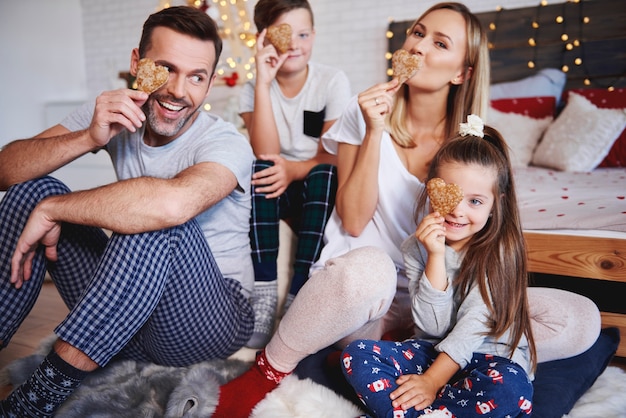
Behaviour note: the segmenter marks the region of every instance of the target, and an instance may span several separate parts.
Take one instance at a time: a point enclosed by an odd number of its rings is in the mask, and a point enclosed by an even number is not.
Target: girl
[[[401,342],[362,340],[351,343],[344,351],[344,373],[363,401],[377,417],[418,416],[438,410],[459,417],[480,416],[488,412],[490,417],[515,417],[530,413],[533,390],[531,380],[536,357],[528,306],[526,257],[512,174],[505,142],[496,130],[486,127],[483,139],[481,119],[471,114],[469,124],[462,124],[461,134],[445,144],[433,159],[427,179],[437,177],[461,187],[465,196],[452,212],[444,217],[436,211],[422,218],[416,231],[402,245],[411,298],[413,316],[421,338]],[[421,192],[415,218],[420,219],[427,203],[426,192]]]

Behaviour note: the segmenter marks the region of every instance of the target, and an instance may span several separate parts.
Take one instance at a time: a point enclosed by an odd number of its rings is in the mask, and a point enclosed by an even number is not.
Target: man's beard
[[[194,109],[194,111],[187,113],[184,117],[177,119],[174,125],[167,123],[170,120],[166,119],[164,124],[164,120],[158,118],[154,109],[153,104],[156,106],[161,106],[157,103],[159,99],[167,100],[168,102],[178,104],[185,107],[184,110],[188,109],[188,103],[180,100],[176,100],[169,97],[155,95],[155,96],[150,97],[143,107],[144,112],[147,116],[147,121],[151,130],[154,134],[166,137],[171,137],[176,136],[187,123],[197,112],[198,108]]]

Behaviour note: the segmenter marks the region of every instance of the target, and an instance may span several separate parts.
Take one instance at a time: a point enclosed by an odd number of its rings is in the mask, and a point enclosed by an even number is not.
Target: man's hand
[[[60,236],[61,228],[61,224],[50,219],[41,208],[41,203],[32,212],[17,243],[16,248],[11,261],[11,273],[10,282],[18,289],[22,286],[24,282],[30,279],[32,272],[32,262],[36,251],[41,244],[45,247],[45,256],[51,261],[56,261],[57,257],[57,244]]]
[[[291,162],[278,155],[259,155],[260,159],[274,162],[273,166],[260,171],[253,174],[251,183],[257,193],[266,193],[266,198],[269,199],[279,197],[291,183],[294,179],[289,169]]]
[[[124,128],[131,132],[134,132],[141,127],[146,117],[141,107],[147,100],[149,96],[147,93],[128,89],[120,89],[116,90],[103,92],[96,100],[94,113],[91,124],[89,128],[89,133],[97,146],[101,147],[107,144],[111,138],[121,132]]]

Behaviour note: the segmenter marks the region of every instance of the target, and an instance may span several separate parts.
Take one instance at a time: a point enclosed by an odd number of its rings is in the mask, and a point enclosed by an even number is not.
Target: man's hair
[[[187,6],[177,6],[163,9],[149,16],[143,26],[142,34],[139,45],[139,53],[140,57],[144,57],[147,50],[151,47],[152,35],[155,28],[160,27],[165,27],[173,30],[179,33],[204,41],[213,41],[216,56],[213,70],[215,70],[218,61],[222,50],[222,41],[219,35],[218,28],[215,22],[204,12],[199,9]]]
[[[308,9],[311,19],[312,26],[314,26],[314,20],[311,6],[307,0],[259,0],[256,4],[254,10],[254,21],[259,33],[271,25],[281,16],[286,13],[295,9]]]

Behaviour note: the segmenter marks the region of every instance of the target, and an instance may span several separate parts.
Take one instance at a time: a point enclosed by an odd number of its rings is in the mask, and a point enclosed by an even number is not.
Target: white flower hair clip
[[[473,114],[469,114],[467,118],[467,123],[460,123],[459,132],[461,136],[473,135],[482,138],[484,137],[483,128],[484,130],[484,124],[482,120],[479,116]]]

